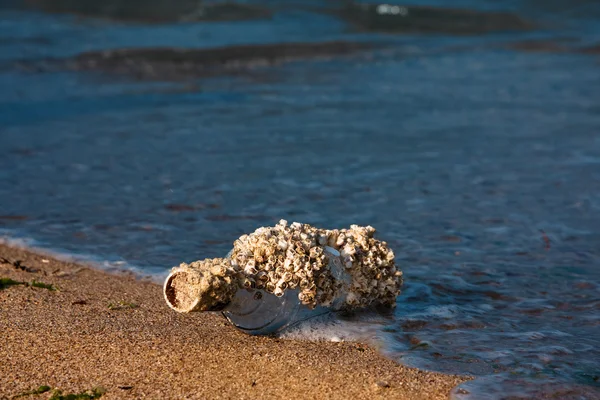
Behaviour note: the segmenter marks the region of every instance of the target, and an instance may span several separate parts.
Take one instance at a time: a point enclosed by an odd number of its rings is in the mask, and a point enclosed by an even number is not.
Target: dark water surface
[[[246,1],[241,7],[199,10],[182,0],[165,12],[159,1],[148,2],[138,9],[79,7],[78,2],[0,1],[0,229],[7,238],[31,238],[37,246],[92,258],[108,266],[126,266],[159,276],[179,262],[225,255],[238,235],[283,218],[331,228],[370,223],[395,250],[406,281],[393,322],[372,322],[385,354],[401,362],[434,370],[474,374],[481,378],[455,390],[454,398],[600,398],[600,3],[593,1],[491,0],[433,1],[413,1],[418,7],[335,1]],[[244,45],[274,45],[253,50]],[[214,53],[224,57],[214,64]]]

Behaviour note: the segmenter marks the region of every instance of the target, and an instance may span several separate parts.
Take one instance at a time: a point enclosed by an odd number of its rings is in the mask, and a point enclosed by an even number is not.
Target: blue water
[[[342,1],[287,2],[253,1],[274,11],[271,19],[207,22],[134,23],[23,8],[21,1],[0,1],[0,228],[6,238],[33,238],[35,245],[160,277],[178,262],[225,255],[238,235],[283,218],[330,228],[369,223],[394,248],[406,281],[393,321],[367,321],[385,355],[406,364],[438,371],[473,374],[479,378],[454,390],[455,399],[600,398],[600,52],[584,51],[600,42],[600,3],[593,1],[492,0],[422,1],[413,4],[513,12],[533,25],[525,31],[464,32],[458,34],[434,27],[415,31],[369,31],[341,16]],[[102,71],[80,71],[40,67],[47,58],[64,59],[88,51],[130,47],[214,47],[248,43],[321,42],[333,40],[362,41],[382,46],[348,56],[301,60],[208,77],[148,79]]]

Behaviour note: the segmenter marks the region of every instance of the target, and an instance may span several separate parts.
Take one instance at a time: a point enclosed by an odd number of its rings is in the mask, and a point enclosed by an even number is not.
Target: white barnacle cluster
[[[353,224],[349,229],[333,230],[329,232],[329,243],[339,251],[343,266],[351,277],[350,283],[346,295],[346,304],[351,307],[364,307],[374,303],[381,304],[394,307],[402,284],[402,272],[396,268],[393,251],[388,247],[386,242],[378,240],[374,238],[375,229],[371,226],[363,227]]]
[[[322,231],[306,224],[294,223],[288,226],[287,222],[282,220],[274,227],[260,227],[253,233],[241,236],[234,244],[230,259],[233,267],[244,271],[245,279],[249,280],[249,285],[253,288],[262,289],[277,296],[282,296],[287,289],[298,289],[300,301],[312,307],[318,304],[328,304],[332,299],[337,287],[331,287],[335,283],[328,268],[329,259],[319,242]]]
[[[335,301],[339,308],[363,307],[375,303],[393,306],[402,284],[401,272],[397,271],[394,262],[394,255],[385,242],[373,238],[375,228],[352,225],[350,229],[334,230],[318,229],[307,224],[293,223],[289,225],[283,219],[274,227],[261,227],[253,233],[243,236],[236,240],[230,258],[232,268],[243,272],[243,287],[261,289],[280,297],[288,289],[299,289],[299,300],[312,309],[318,305],[329,306]],[[333,253],[327,250],[327,246],[338,251]],[[343,297],[341,304],[336,301]]]
[[[173,268],[173,272],[178,271],[185,272],[175,275],[175,279],[180,279],[182,282],[172,282],[172,284],[177,290],[177,296],[181,296],[181,302],[198,300],[193,310],[202,311],[208,311],[219,308],[229,303],[233,298],[238,288],[238,283],[240,279],[239,273],[232,267],[227,259],[219,258],[196,261],[189,264],[183,263],[178,267]],[[189,296],[189,300],[185,298]]]

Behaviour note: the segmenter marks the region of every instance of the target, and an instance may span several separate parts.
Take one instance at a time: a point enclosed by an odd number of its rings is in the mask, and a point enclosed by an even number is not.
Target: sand
[[[178,314],[166,306],[160,286],[127,273],[108,273],[86,266],[57,260],[45,255],[0,245],[0,277],[26,282],[37,281],[52,285],[59,290],[23,285],[14,285],[0,289],[0,399],[8,399],[43,386],[53,388],[42,394],[18,397],[22,399],[48,399],[56,389],[64,394],[89,392],[97,387],[102,399],[148,398],[153,399],[286,399],[290,398],[305,399],[447,399],[450,389],[467,378],[423,371],[403,366],[383,357],[367,346],[359,343],[311,342],[248,336],[236,330],[218,313]]]

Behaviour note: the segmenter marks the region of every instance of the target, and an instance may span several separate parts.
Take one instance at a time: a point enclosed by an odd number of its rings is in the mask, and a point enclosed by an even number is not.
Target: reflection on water
[[[67,253],[89,255],[113,265],[128,265],[158,276],[180,261],[225,255],[238,235],[285,218],[332,228],[371,223],[395,250],[407,280],[393,319],[363,316],[359,321],[339,321],[342,331],[323,325],[302,335],[321,337],[376,337],[383,353],[403,363],[436,370],[474,374],[481,378],[455,389],[454,398],[599,398],[600,250],[600,161],[598,77],[599,13],[593,2],[560,3],[523,0],[470,2],[454,2],[461,12],[438,8],[441,2],[418,1],[416,29],[355,29],[378,5],[365,5],[366,15],[348,16],[349,2],[297,2],[251,1],[243,4],[271,9],[272,18],[202,23],[131,24],[26,10],[20,1],[0,10],[0,230],[12,237],[32,237],[39,245]],[[196,73],[208,64],[219,73]],[[498,29],[480,27],[490,17]],[[526,21],[524,28],[507,28],[516,21]],[[227,61],[240,67],[227,70]]]
[[[114,0],[92,1],[70,0],[25,0],[25,5],[33,9],[40,9],[44,11],[56,13],[65,13],[96,18],[103,18],[121,21],[155,23],[161,23],[177,21],[232,21],[271,18],[272,13],[268,8],[249,5],[241,3],[227,2],[221,2],[213,4],[205,4],[197,0],[173,0],[169,1],[157,0]]]
[[[168,81],[188,80],[194,78],[223,75],[246,74],[257,68],[282,64],[305,59],[328,59],[372,50],[380,46],[373,43],[333,41],[316,43],[286,43],[230,46],[217,48],[201,49],[166,48],[142,48],[95,51],[82,53],[73,58],[27,61],[16,63],[17,67],[26,71],[46,72],[54,70],[97,71],[141,79]]]
[[[482,11],[424,6],[419,6],[395,4],[371,4],[350,2],[342,11],[342,15],[359,28],[363,30],[413,33],[434,33],[467,34],[473,35],[497,31],[531,30],[535,26],[517,15],[509,12]]]

